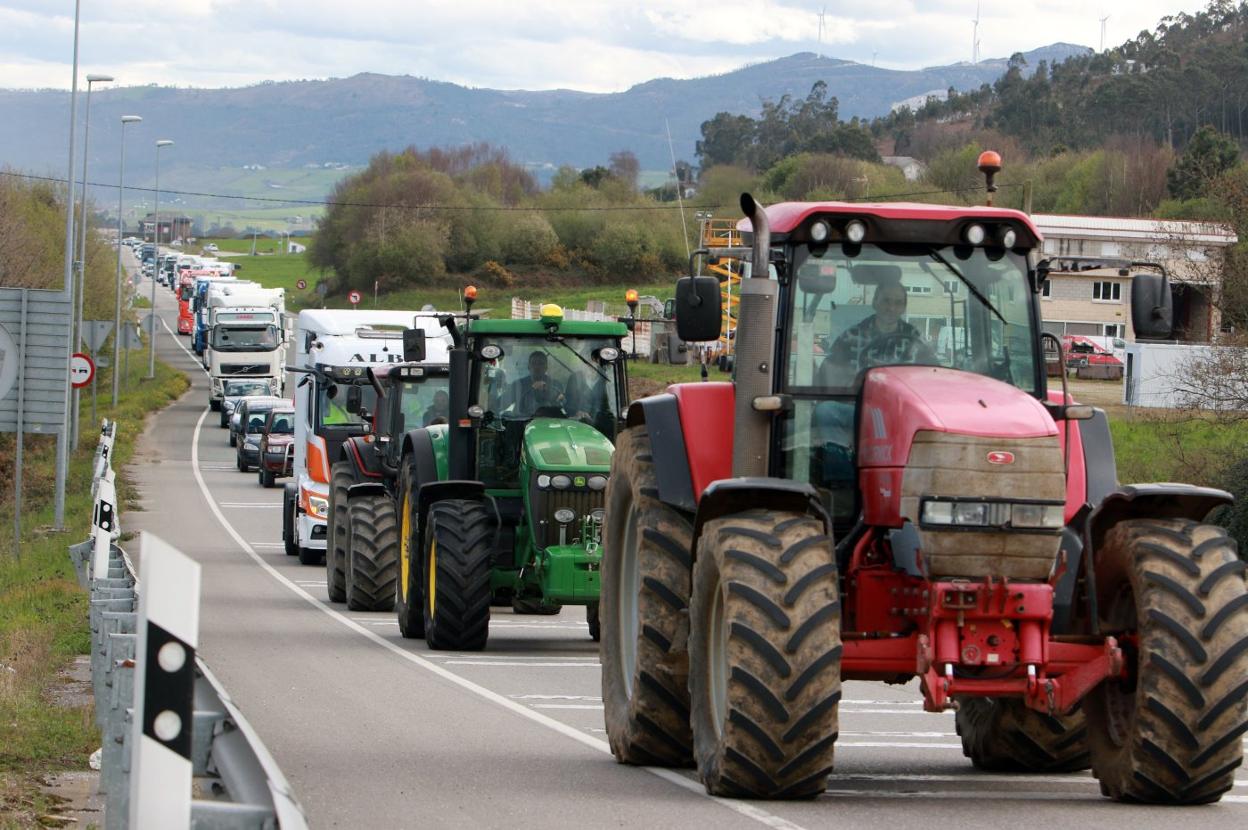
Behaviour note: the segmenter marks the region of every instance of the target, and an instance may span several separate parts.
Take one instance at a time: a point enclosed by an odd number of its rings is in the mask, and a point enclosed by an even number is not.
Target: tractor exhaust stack
[[[765,209],[748,194],[742,194],[740,202],[743,212],[752,223],[753,237],[751,278],[742,281],[736,332],[734,378],[736,383],[735,412],[736,423],[732,470],[733,476],[767,476],[772,420],[771,413],[757,411],[753,405],[754,398],[772,394],[772,350],[779,283],[769,278],[770,258],[770,229]]]

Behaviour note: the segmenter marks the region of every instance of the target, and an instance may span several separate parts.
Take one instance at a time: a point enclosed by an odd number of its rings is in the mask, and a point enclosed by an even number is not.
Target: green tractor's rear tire
[[[596,602],[586,605],[586,618],[590,635],[593,641],[600,642],[601,638],[600,613],[600,604]]]
[[[606,730],[613,755],[620,763],[673,767],[689,767],[694,759],[689,721],[688,660],[687,646],[692,530],[689,520],[674,508],[659,502],[650,441],[644,425],[622,430],[616,443],[607,490],[600,600],[602,690]]]
[[[543,605],[541,599],[529,598],[513,598],[511,604],[514,614],[520,615],[557,616],[562,610],[562,606],[557,604]]]
[[[399,542],[398,518],[394,503],[388,494],[356,496],[350,500],[348,510],[349,524],[345,580],[348,609],[354,611],[390,611],[393,607],[398,566],[397,561]]]
[[[406,639],[419,639],[425,637],[421,567],[422,563],[418,508],[416,497],[418,485],[414,464],[405,464],[400,479],[399,508],[399,547],[398,562],[399,570],[395,585],[395,609],[401,635]]]
[[[424,586],[425,640],[435,650],[483,650],[488,638],[491,600],[492,542],[495,530],[494,516],[482,503],[470,500],[447,499],[429,507],[423,568]]]
[[[776,799],[812,798],[823,792],[833,764],[841,689],[841,617],[833,542],[820,520],[805,514],[759,509],[718,518],[704,525],[693,575],[689,644],[691,721],[698,772],[709,794],[730,797]]]
[[[332,602],[346,602],[345,566],[347,547],[347,535],[349,528],[348,505],[348,488],[355,483],[353,470],[350,462],[343,461],[332,465],[328,504],[325,559],[328,598]]]
[[[1110,527],[1093,559],[1102,632],[1120,638],[1130,677],[1102,682],[1084,701],[1092,766],[1104,794],[1116,800],[1175,805],[1214,803],[1235,785],[1234,771],[1243,761],[1242,737],[1248,729],[1248,595],[1245,584],[1245,562],[1237,557],[1235,544],[1220,527],[1182,520],[1129,519]]]
[[[1068,773],[1087,769],[1091,764],[1087,746],[1087,725],[1081,707],[1064,716],[1053,716],[1031,709],[1018,698],[983,698],[961,697],[956,715],[956,730],[961,739],[963,752],[977,768],[988,771],[1036,773]]]

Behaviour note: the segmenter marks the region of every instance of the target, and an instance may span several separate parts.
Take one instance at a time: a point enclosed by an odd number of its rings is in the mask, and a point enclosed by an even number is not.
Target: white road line
[[[510,698],[518,700],[556,700],[579,701],[591,701],[601,703],[602,698],[595,696],[561,695],[523,694],[521,695],[511,695]]]
[[[255,551],[235,529],[215,502],[198,466],[200,436],[203,424],[210,410],[205,408],[197,422],[193,435],[191,450],[192,471],[197,484],[210,510],[230,537],[258,566],[286,588],[332,619],[398,657],[509,711],[602,753],[611,753],[608,743],[461,676],[428,659],[404,649],[320,601],[282,574]],[[666,768],[641,767],[650,773],[691,793],[708,799],[730,810],[777,830],[804,830],[800,825],[748,803],[708,795],[701,783]]]
[[[955,713],[951,711],[947,712],[932,713],[919,710],[887,709],[877,708],[839,708],[840,714],[885,714],[919,716],[942,716],[953,717]]]
[[[846,731],[839,731],[839,737],[853,736],[856,737],[876,737],[880,738],[889,737],[934,738],[942,738],[957,737],[955,732],[915,732],[893,731],[868,731],[864,732]],[[843,744],[838,742],[838,746]]]
[[[979,800],[1017,801],[1069,801],[1076,800],[1106,802],[1106,798],[1097,793],[1074,793],[1058,791],[1015,791],[1004,789],[988,790],[891,791],[884,789],[873,788],[860,790],[848,789],[829,789],[821,797],[830,799],[851,797],[902,799]],[[1248,796],[1222,796],[1222,803],[1248,803]]]
[[[839,741],[835,742],[837,748],[845,747],[868,748],[903,748],[926,749],[956,750],[961,751],[962,747],[960,743],[940,743],[889,741]]]
[[[845,782],[865,781],[882,782],[918,782],[967,784],[1000,783],[1017,783],[1021,781],[1032,784],[1079,785],[1093,786],[1099,782],[1089,773],[1065,775],[1032,775],[1028,774],[1006,775],[973,772],[968,770],[967,775],[916,774],[897,774],[891,773],[869,774],[841,774],[833,773],[830,779],[830,785]],[[1248,778],[1236,778],[1234,786],[1238,788],[1248,788]]]
[[[911,706],[922,707],[923,701],[887,700],[842,699],[841,705],[860,705],[883,706]]]
[[[448,660],[443,661],[443,665],[456,665],[502,667],[529,667],[552,668],[599,668],[599,664],[595,663],[573,662],[523,662],[499,660],[488,661]]]
[[[531,704],[532,708],[536,709],[551,710],[590,710],[601,711],[603,708],[602,704]]]

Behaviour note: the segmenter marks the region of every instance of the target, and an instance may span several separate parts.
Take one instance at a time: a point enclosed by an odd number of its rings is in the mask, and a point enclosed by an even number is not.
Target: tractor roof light
[[[486,360],[495,360],[502,356],[502,351],[501,347],[495,344],[487,344],[480,349],[480,356]]]
[[[819,220],[813,223],[810,227],[810,237],[813,242],[821,244],[827,241],[830,235],[830,227],[826,221]]]
[[[473,302],[477,299],[478,291],[477,287],[474,285],[468,285],[464,288],[463,293],[464,299],[469,302]]]
[[[979,224],[971,224],[964,230],[964,236],[967,243],[973,246],[977,246],[982,245],[986,238],[986,232],[983,226]]]
[[[1000,241],[1003,248],[1010,249],[1014,248],[1017,241],[1017,232],[1012,228],[1006,226],[1002,231],[1000,235]]]
[[[857,244],[861,243],[864,239],[866,234],[866,225],[860,220],[855,220],[850,221],[846,226],[845,233],[847,240],[852,243]]]

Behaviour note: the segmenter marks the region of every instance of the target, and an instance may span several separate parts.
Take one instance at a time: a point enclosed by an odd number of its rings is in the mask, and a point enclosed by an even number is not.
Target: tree
[[[640,171],[640,163],[635,154],[628,150],[620,150],[609,155],[608,168],[610,175],[625,183],[631,188],[636,190]]]
[[[711,119],[702,123],[701,128],[702,139],[696,143],[696,152],[701,161],[702,170],[718,165],[731,165],[744,163],[755,136],[756,125],[754,120],[744,115],[733,115],[727,112],[719,112]]]
[[[1239,157],[1239,149],[1234,140],[1207,124],[1194,134],[1180,157],[1168,174],[1168,186],[1172,195],[1181,199],[1193,199],[1204,195],[1210,183],[1219,176],[1234,167]]]

